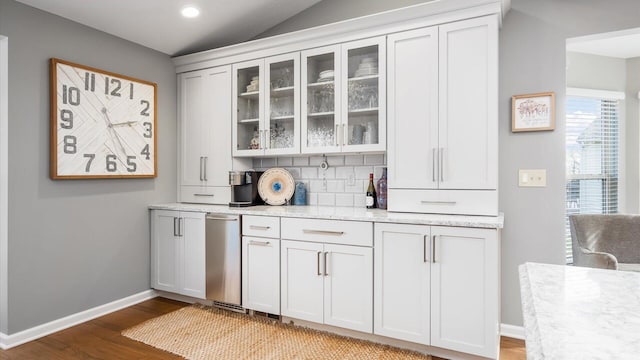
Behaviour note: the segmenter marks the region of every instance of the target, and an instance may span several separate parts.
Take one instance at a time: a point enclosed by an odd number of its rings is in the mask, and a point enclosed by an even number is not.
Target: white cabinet
[[[341,152],[384,151],[386,147],[386,46],[384,36],[302,51],[302,61],[302,153],[328,153]]]
[[[433,226],[377,223],[375,227],[375,325],[374,330],[376,334],[496,359],[499,343],[499,278],[498,237],[497,230]]]
[[[244,308],[280,315],[280,252],[279,225],[280,221],[279,217],[251,216],[243,215],[242,220],[242,303]]]
[[[205,268],[206,264],[205,253],[205,213],[159,210],[152,210],[151,215],[151,287],[157,289],[203,299],[206,298]]]
[[[498,135],[497,95],[498,89],[498,20],[496,16],[489,16],[388,35],[389,133],[388,162],[389,211],[397,211],[485,215],[497,215]]]
[[[282,315],[304,320],[336,326],[359,331],[371,333],[373,325],[373,270],[372,223],[342,221],[298,219],[282,218],[281,266],[281,301]],[[359,237],[362,242],[368,241],[368,246],[340,245],[336,244],[343,237]],[[329,227],[315,227],[322,221]],[[300,237],[294,236],[299,233],[305,234]]]
[[[180,201],[202,203],[225,204],[230,201],[230,188],[228,182],[228,171],[232,170],[231,145],[230,135],[232,130],[230,121],[231,113],[231,70],[230,65],[181,74],[178,81],[180,98],[179,105],[179,170]]]
[[[295,154],[300,153],[300,77],[299,52],[254,60],[232,65],[234,75],[233,82],[233,156],[249,156]]]

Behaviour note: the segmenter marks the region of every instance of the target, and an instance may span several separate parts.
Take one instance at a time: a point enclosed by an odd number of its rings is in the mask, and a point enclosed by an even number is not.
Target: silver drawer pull
[[[270,245],[270,242],[264,242],[251,240],[250,242],[249,240],[249,245],[268,246]]]
[[[319,230],[303,229],[303,233],[308,234],[327,235],[337,236],[341,236],[345,233],[341,231],[331,231]]]
[[[192,195],[202,197],[212,197],[215,195],[213,194],[207,194],[195,193]]]
[[[423,204],[428,204],[445,205],[454,205],[458,202],[452,201],[428,201],[424,200],[420,202]]]
[[[206,216],[206,220],[213,220],[230,221],[238,221],[238,218],[230,217],[220,217],[210,216]]]
[[[269,230],[270,228],[270,226],[264,226],[250,225],[251,230],[252,229],[261,230]]]

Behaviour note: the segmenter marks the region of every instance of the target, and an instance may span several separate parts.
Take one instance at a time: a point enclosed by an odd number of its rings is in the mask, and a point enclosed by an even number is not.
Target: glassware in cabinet
[[[302,152],[312,153],[316,152],[336,152],[340,150],[339,92],[340,88],[339,75],[339,45],[305,51],[301,54],[304,72],[303,76],[302,101],[303,112],[302,125]]]
[[[233,66],[235,77],[233,86],[234,90],[234,143],[234,155],[254,155],[259,152],[264,148],[264,136],[261,124],[261,120],[263,109],[262,95],[264,90],[262,65],[258,62],[253,61],[235,65]]]
[[[299,152],[299,95],[300,84],[299,75],[299,53],[267,58],[267,73],[269,84],[269,96],[265,118],[269,119],[266,128],[268,136],[265,153],[276,154],[295,153]]]

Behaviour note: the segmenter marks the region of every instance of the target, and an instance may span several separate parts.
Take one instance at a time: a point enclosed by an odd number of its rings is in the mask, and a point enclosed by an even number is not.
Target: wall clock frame
[[[50,100],[51,104],[50,125],[50,175],[52,179],[153,178],[157,176],[157,85],[154,83],[58,59],[52,58],[50,62]]]

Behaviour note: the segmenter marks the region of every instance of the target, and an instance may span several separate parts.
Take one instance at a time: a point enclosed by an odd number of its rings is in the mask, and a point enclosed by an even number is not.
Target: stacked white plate
[[[367,57],[362,59],[354,75],[356,77],[374,75],[378,73],[378,69],[376,61],[373,57]]]
[[[319,74],[318,82],[331,81],[334,79],[334,70],[324,70],[326,71],[321,71]]]
[[[258,76],[254,76],[251,81],[249,85],[247,85],[246,90],[248,92],[254,92],[259,90],[259,78]]]

